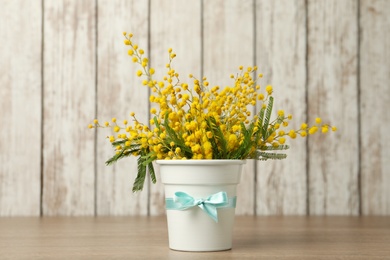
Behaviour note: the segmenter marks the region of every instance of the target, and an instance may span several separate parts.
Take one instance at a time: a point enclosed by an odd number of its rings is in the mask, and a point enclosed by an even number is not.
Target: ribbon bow
[[[182,192],[175,192],[173,199],[168,197],[166,200],[166,209],[179,210],[185,210],[194,207],[198,206],[200,208],[205,212],[216,222],[218,222],[217,208],[224,208],[229,207],[234,208],[236,203],[236,197],[229,199],[226,193],[222,191],[211,195],[205,199],[196,199],[186,193]]]

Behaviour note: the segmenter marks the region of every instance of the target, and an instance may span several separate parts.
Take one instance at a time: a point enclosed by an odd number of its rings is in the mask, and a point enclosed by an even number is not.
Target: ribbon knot
[[[198,201],[197,199],[196,205],[198,205],[198,206],[204,203],[206,201],[203,199],[199,199]]]
[[[216,222],[218,222],[218,217],[217,208],[235,208],[236,202],[236,197],[228,199],[226,192],[221,191],[221,192],[216,193],[209,196],[205,199],[204,198],[196,199],[186,193],[182,192],[175,192],[174,197],[166,199],[166,209],[171,210],[186,210],[196,206],[200,208],[205,212]]]

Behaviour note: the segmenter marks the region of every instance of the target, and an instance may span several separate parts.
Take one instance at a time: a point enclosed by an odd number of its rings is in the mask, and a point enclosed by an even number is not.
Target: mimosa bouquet
[[[125,37],[124,44],[129,47],[128,54],[134,62],[140,64],[140,69],[135,73],[139,77],[143,77],[142,85],[151,89],[149,100],[152,105],[150,110],[151,118],[150,122],[140,122],[134,113],[130,113],[131,123],[124,119],[120,125],[115,117],[109,122],[101,124],[95,119],[89,128],[101,127],[106,128],[111,128],[115,134],[108,137],[115,150],[114,155],[105,163],[109,165],[123,158],[130,156],[138,156],[138,173],[133,186],[133,191],[142,190],[147,172],[150,174],[152,182],[156,182],[153,161],[159,159],[170,160],[257,159],[255,160],[284,159],[287,155],[282,152],[290,147],[286,143],[287,138],[305,137],[309,134],[313,134],[317,132],[327,133],[331,128],[334,132],[337,128],[328,124],[323,124],[321,118],[316,118],[313,124],[302,123],[300,129],[288,129],[289,124],[293,117],[282,110],[278,110],[275,118],[271,119],[274,101],[272,85],[263,87],[258,83],[263,74],[257,74],[257,67],[246,67],[240,66],[237,73],[230,75],[232,82],[231,86],[222,87],[215,85],[211,86],[206,77],[199,79],[190,73],[188,83],[181,80],[172,63],[176,56],[172,49],[168,50],[169,58],[166,68],[166,75],[161,79],[155,79],[155,69],[149,66],[149,60],[145,55],[145,51],[132,41],[132,34],[123,33]]]

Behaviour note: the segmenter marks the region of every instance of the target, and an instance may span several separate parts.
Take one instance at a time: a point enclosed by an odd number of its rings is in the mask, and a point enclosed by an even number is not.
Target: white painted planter
[[[226,192],[228,198],[235,198],[236,194],[236,187],[240,180],[242,165],[246,162],[242,160],[156,160],[160,167],[161,180],[165,187],[165,197],[169,200],[173,198],[176,192],[184,192],[196,199],[205,199],[211,195],[220,192]],[[234,207],[217,208],[218,218],[218,222],[214,221],[209,215],[198,206],[183,210],[173,209],[167,209],[167,216],[169,240],[169,248],[182,251],[217,251],[232,249],[232,235],[235,211]]]

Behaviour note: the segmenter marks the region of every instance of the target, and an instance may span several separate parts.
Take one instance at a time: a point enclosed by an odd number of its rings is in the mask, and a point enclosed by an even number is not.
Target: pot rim
[[[197,160],[193,159],[189,159],[187,160],[156,160],[156,163],[161,165],[163,164],[168,165],[225,165],[229,165],[236,164],[234,165],[240,164],[238,165],[245,164],[247,160],[233,159],[203,159]]]

